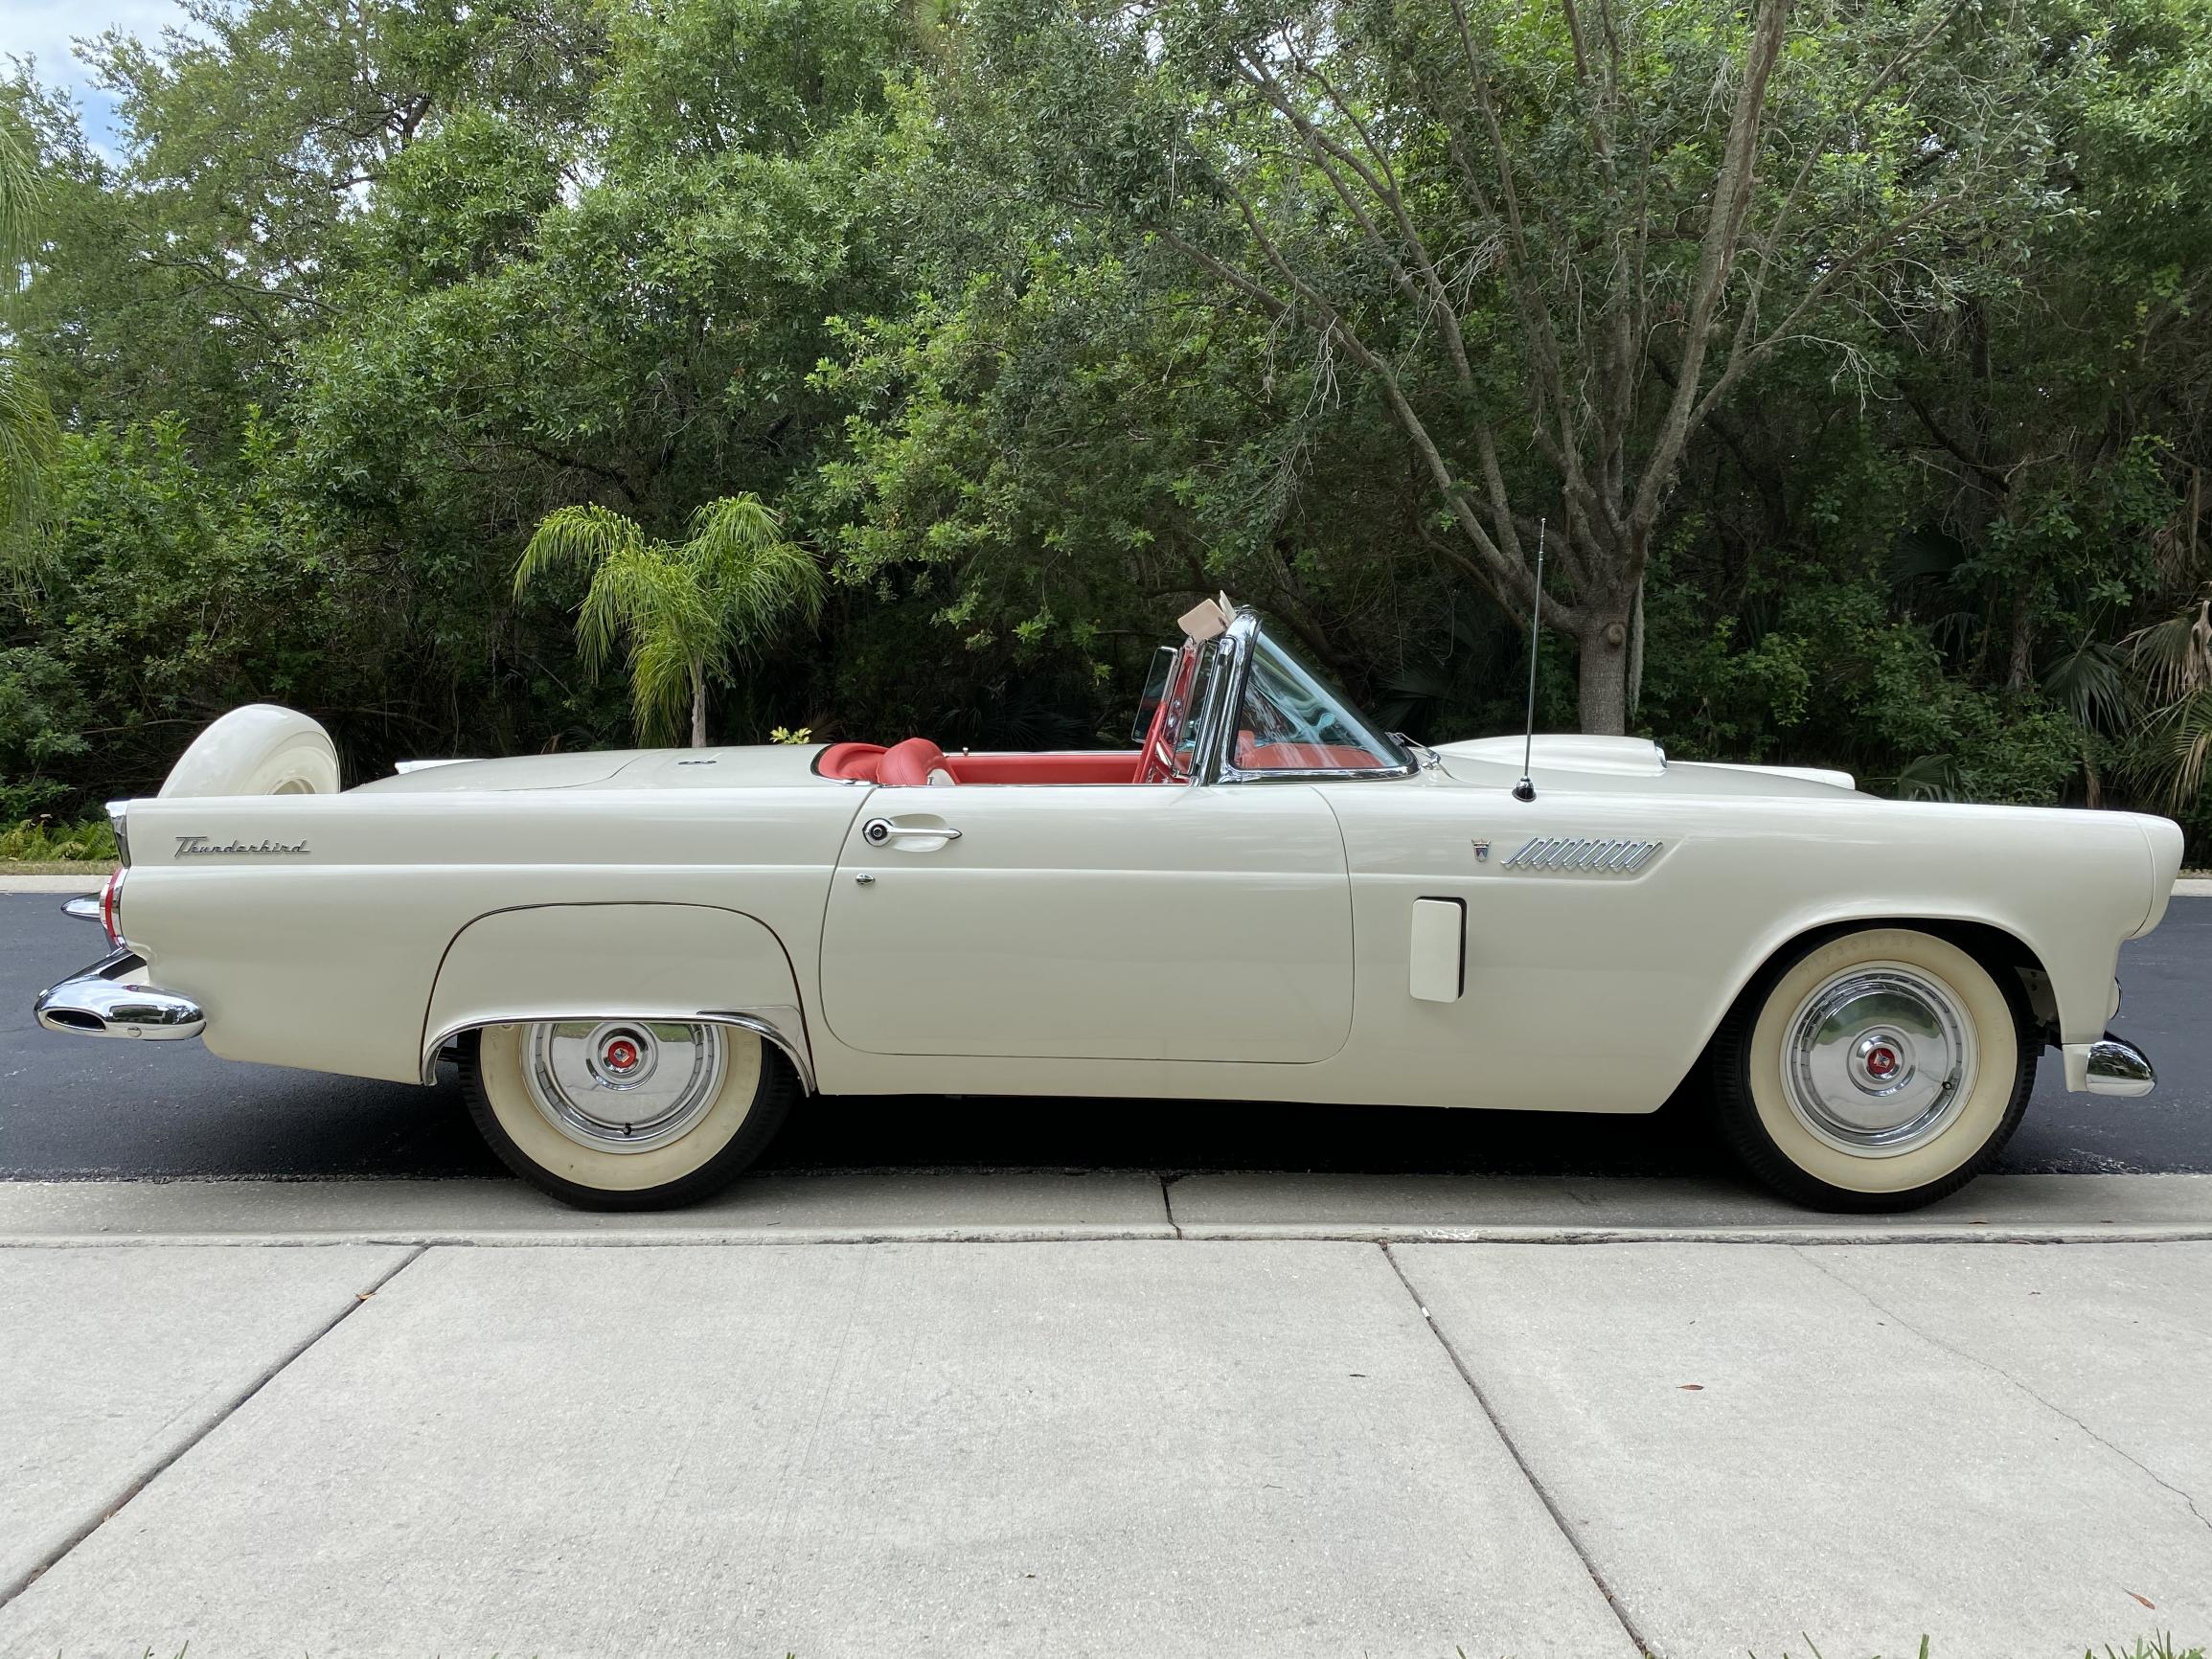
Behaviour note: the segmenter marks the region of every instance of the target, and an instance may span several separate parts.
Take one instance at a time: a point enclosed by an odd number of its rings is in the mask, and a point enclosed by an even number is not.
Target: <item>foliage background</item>
[[[1319,41],[1407,178],[1442,177],[1452,105],[1413,97],[1439,19],[1468,22],[1494,64],[1514,152],[1549,216],[1559,292],[1603,291],[1623,227],[1687,259],[1711,206],[1720,134],[1759,15],[1721,0],[1621,0],[1616,118],[1645,149],[1646,185],[1607,194],[1580,150],[1571,8],[879,0],[187,0],[194,32],[98,47],[126,129],[109,155],[28,63],[0,87],[0,124],[36,176],[0,325],[9,379],[52,416],[34,473],[0,518],[0,825],[154,787],[195,727],[240,701],[287,702],[328,724],[354,779],[404,758],[627,742],[625,687],[580,667],[572,627],[582,575],[513,592],[517,558],[547,513],[596,503],[672,541],[706,502],[754,491],[832,578],[821,620],[731,663],[712,705],[717,739],[764,741],[771,730],[1002,746],[1115,742],[1166,619],[1218,586],[1263,606],[1388,720],[1432,741],[1515,727],[1526,645],[1512,596],[1471,567],[1373,375],[1190,256],[1240,251],[1239,198],[1410,375],[1434,336],[1233,69],[1257,39]],[[1649,540],[1628,721],[1678,755],[1844,765],[1882,791],[2004,801],[2154,805],[2212,828],[2190,761],[2212,742],[2203,479],[2211,344],[2201,313],[2212,237],[2212,6],[2201,0],[1797,7],[1777,58],[1771,170],[1805,166],[1829,236],[1900,211],[1929,168],[1952,165],[1939,203],[1738,379],[1687,443]],[[1480,370],[1471,389],[1422,382],[1438,431],[1505,433],[1501,482],[1517,514],[1561,522],[1561,478],[1514,423],[1534,349],[1484,259],[1496,228],[1442,186],[1413,203],[1425,232],[1462,260],[1453,304]],[[1572,729],[1581,637],[1546,644],[1543,723]],[[1903,30],[1918,55],[1870,102],[1871,63]],[[1650,385],[1678,318],[1655,285]]]

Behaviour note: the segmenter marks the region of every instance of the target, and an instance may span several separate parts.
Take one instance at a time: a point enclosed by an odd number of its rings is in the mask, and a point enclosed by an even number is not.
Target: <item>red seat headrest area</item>
[[[885,751],[879,744],[846,741],[832,744],[824,750],[817,763],[817,771],[824,777],[870,782],[876,782],[879,760]]]
[[[893,746],[883,753],[877,770],[877,782],[886,786],[910,786],[929,784],[931,773],[945,767],[945,755],[940,747],[926,739],[911,738]]]

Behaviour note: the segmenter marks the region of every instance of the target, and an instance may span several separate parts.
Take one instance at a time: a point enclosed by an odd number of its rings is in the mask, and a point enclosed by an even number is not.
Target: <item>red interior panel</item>
[[[1297,743],[1240,745],[1236,764],[1243,769],[1257,770],[1373,769],[1381,763],[1374,754],[1359,747]]]
[[[960,784],[1126,784],[1134,781],[1140,757],[1139,751],[1013,752],[946,755],[928,739],[914,738],[892,747],[851,741],[829,745],[814,765],[820,776],[904,786],[925,784],[931,771],[941,769]]]
[[[1079,752],[959,754],[945,757],[944,765],[961,784],[1129,784],[1134,781],[1140,752]]]

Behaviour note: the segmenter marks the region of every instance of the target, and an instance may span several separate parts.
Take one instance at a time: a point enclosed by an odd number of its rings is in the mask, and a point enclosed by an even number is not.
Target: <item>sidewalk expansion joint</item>
[[[1438,1323],[1387,1240],[1380,1243],[1381,1253],[1489,1424],[1573,1552],[1636,1651],[1647,1656],[1656,1652],[1604,1578],[1585,1544],[1521,1451],[1458,1350]]]
[[[2211,1532],[2212,1521],[2199,1506],[2196,1498],[2119,1445],[2005,1369],[1927,1331],[1812,1255],[1801,1251],[1792,1252],[1824,1276],[1859,1296],[1867,1306],[1907,1333],[1962,1361],[1989,1373],[2075,1427],[2091,1441],[2133,1466],[2154,1484],[2181,1501],[2195,1519]]]
[[[1180,1176],[1164,1174],[1159,1177],[1163,1206],[1167,1221],[1173,1232],[1175,1239],[1182,1240],[1185,1237],[1182,1227],[1174,1217],[1172,1199],[1172,1185]]]
[[[429,1246],[419,1244],[312,1332],[261,1372],[240,1393],[197,1430],[138,1476],[97,1517],[69,1536],[18,1578],[0,1583],[0,1610],[4,1608],[124,1510],[144,1490],[265,1387],[426,1252]]]

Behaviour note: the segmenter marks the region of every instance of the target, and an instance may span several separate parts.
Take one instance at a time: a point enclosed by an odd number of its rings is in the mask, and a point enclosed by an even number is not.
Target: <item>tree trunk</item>
[[[1645,624],[1644,581],[1639,580],[1635,589],[1630,626],[1625,704],[1627,718],[1635,719],[1639,707],[1644,668]]]
[[[695,661],[691,669],[692,690],[691,729],[691,747],[697,748],[707,747],[706,721],[706,688],[703,665]]]
[[[1581,729],[1587,734],[1621,735],[1626,732],[1631,603],[1616,600],[1593,610],[1580,636],[1579,696]]]
[[[2034,680],[2033,652],[2035,632],[2030,581],[2024,575],[2016,584],[2010,631],[2011,637],[2007,679],[2008,689],[2018,692],[2026,689]]]

